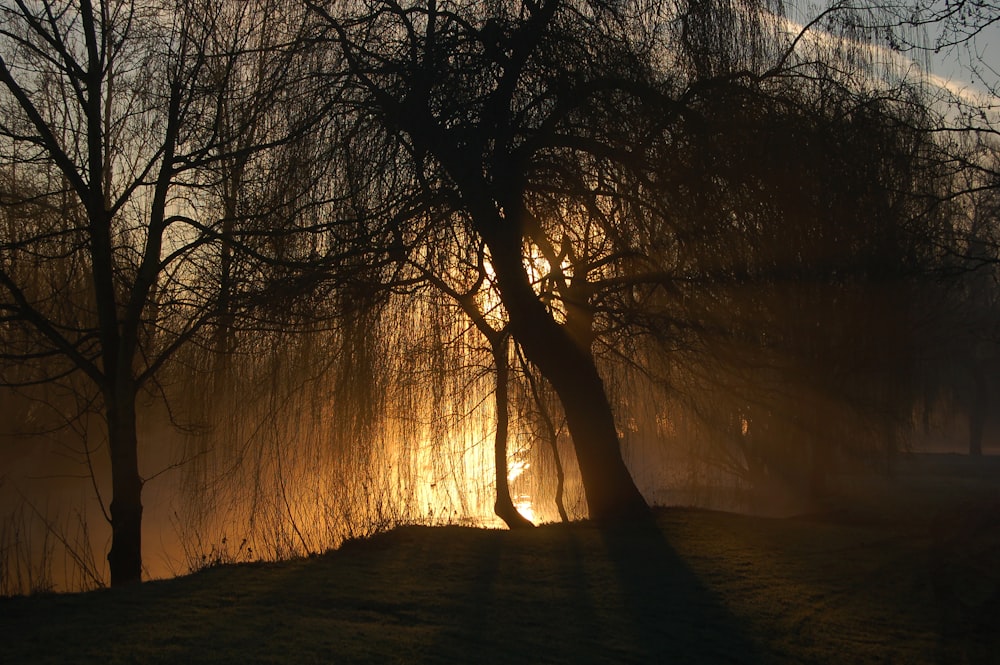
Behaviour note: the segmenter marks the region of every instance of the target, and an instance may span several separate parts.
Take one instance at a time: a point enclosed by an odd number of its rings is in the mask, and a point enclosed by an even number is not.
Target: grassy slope
[[[549,526],[522,533],[461,528],[406,527],[307,561],[221,567],[176,580],[154,582],[128,589],[81,594],[0,599],[0,663],[142,663],[513,662],[985,663],[1000,659],[1000,521],[981,498],[973,505],[955,500],[935,518],[896,514],[906,501],[860,519],[844,511],[821,518],[768,519],[684,509],[658,511],[658,529],[607,533],[587,524]],[[966,489],[958,479],[941,496]],[[914,482],[913,502],[928,495]]]

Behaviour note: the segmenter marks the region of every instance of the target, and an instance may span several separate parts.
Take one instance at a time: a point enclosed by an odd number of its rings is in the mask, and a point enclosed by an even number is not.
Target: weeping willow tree
[[[593,358],[589,266],[582,263],[563,269],[580,252],[570,244],[577,231],[559,224],[560,209],[589,204],[597,221],[620,217],[602,205],[618,208],[619,197],[601,192],[607,174],[620,174],[640,187],[645,168],[639,147],[655,133],[659,114],[672,112],[663,88],[665,71],[656,69],[655,22],[648,24],[644,12],[659,16],[656,6],[603,3],[500,3],[485,7],[434,1],[426,3],[384,2],[354,5],[308,3],[326,27],[326,38],[341,51],[346,68],[338,73],[352,86],[354,104],[378,119],[377,130],[395,140],[399,159],[413,175],[419,196],[433,195],[438,212],[429,221],[447,225],[461,221],[486,248],[513,337],[558,394],[571,433],[591,516],[604,522],[645,516],[647,508],[622,459],[614,416]],[[537,257],[552,288],[539,288],[532,274]],[[605,222],[603,236],[612,239],[616,231]],[[613,251],[602,258],[617,261]]]
[[[548,497],[533,474],[524,472],[535,461],[527,419],[520,417],[525,398],[516,369],[511,366],[507,397],[497,401],[497,348],[464,316],[460,305],[437,288],[422,286],[318,330],[289,339],[280,334],[264,342],[258,332],[243,351],[238,343],[231,359],[231,381],[243,387],[233,403],[219,395],[209,397],[201,428],[190,438],[194,458],[183,470],[184,485],[176,516],[190,566],[218,553],[223,535],[232,544],[245,540],[254,557],[272,558],[323,551],[343,541],[408,522],[495,525],[489,515],[505,497],[510,512],[500,516],[506,521],[527,525],[530,518],[546,518]],[[498,434],[503,437],[503,449],[496,446]],[[503,407],[509,415],[504,425]]]
[[[252,161],[262,170],[281,168],[276,150],[299,141],[323,113],[316,105],[302,33],[303,13],[278,11],[274,3],[206,3],[191,1],[146,3],[85,1],[5,4],[0,10],[0,107],[0,150],[4,159],[4,225],[0,248],[0,305],[4,318],[4,361],[17,369],[1,381],[8,385],[55,385],[72,375],[86,384],[81,402],[102,419],[111,495],[107,512],[112,534],[108,560],[112,585],[136,582],[142,577],[142,494],[146,480],[154,474],[141,460],[137,402],[143,394],[157,394],[160,375],[184,347],[202,345],[216,320],[224,323],[254,300],[280,295],[279,285],[298,272],[304,258],[321,265],[334,254],[355,255],[328,234],[320,246],[309,242],[319,234],[291,197],[236,221],[232,207],[219,213],[201,195],[222,180],[243,191],[262,185],[239,176]],[[242,275],[227,268],[236,252],[243,257]]]
[[[688,438],[700,457],[727,470],[739,482],[779,489],[807,499],[818,498],[838,460],[885,460],[901,447],[922,397],[918,366],[928,351],[920,328],[932,317],[933,272],[941,260],[937,241],[954,211],[938,204],[949,190],[953,173],[935,132],[942,118],[928,106],[927,82],[871,43],[833,37],[835,27],[857,25],[848,11],[820,16],[821,34],[806,32],[772,44],[769,57],[753,62],[740,59],[739,30],[726,29],[721,35],[706,26],[745,22],[730,6],[691,5],[680,30],[689,57],[677,62],[691,76],[685,88],[685,110],[667,130],[673,140],[659,143],[655,206],[646,234],[660,244],[638,242],[633,254],[648,265],[649,287],[637,292],[642,306],[613,297],[625,330],[632,329],[633,364],[667,390],[659,416],[673,437]],[[705,12],[724,15],[716,23],[696,20]]]
[[[916,213],[889,194],[925,184],[893,159],[923,158],[917,140],[904,135],[910,107],[920,109],[919,90],[893,80],[899,64],[870,45],[832,34],[856,25],[830,12],[803,33],[780,17],[779,8],[749,3],[692,3],[672,7],[654,3],[509,3],[478,9],[459,4],[382,2],[359,5],[309,4],[340,67],[326,73],[367,132],[357,145],[376,145],[382,169],[365,198],[394,224],[391,254],[417,269],[416,277],[397,273],[388,288],[428,307],[416,282],[428,281],[455,301],[448,315],[415,315],[429,341],[434,378],[413,366],[410,397],[400,397],[399,422],[430,412],[434,423],[446,423],[455,401],[415,386],[438,386],[443,376],[462,376],[463,354],[444,362],[442,352],[475,325],[478,309],[462,306],[463,297],[474,301],[488,265],[504,316],[493,333],[506,329],[559,398],[593,516],[601,518],[642,514],[644,502],[622,461],[619,444],[633,399],[623,392],[612,402],[604,383],[620,360],[641,368],[664,367],[665,385],[696,396],[704,411],[709,388],[698,388],[698,372],[717,374],[758,364],[794,366],[801,377],[825,372],[845,350],[813,349],[794,340],[824,323],[772,305],[791,302],[781,290],[807,282],[832,282],[829,298],[850,299],[835,273],[851,273],[850,283],[878,282],[879,251],[896,251],[894,233]],[[872,348],[905,338],[905,311],[854,329],[842,323],[878,305],[858,304],[828,318],[828,332],[841,325],[840,340],[884,326]],[[864,201],[848,249],[821,254],[817,229],[845,210],[849,200]],[[891,155],[877,165],[845,147],[860,136],[884,143]],[[751,393],[771,383],[789,384],[791,372],[776,369],[769,380],[754,379],[723,389]],[[830,195],[845,203],[822,203],[826,180],[850,176],[858,189]],[[857,392],[856,404],[879,410],[888,379],[871,393]],[[911,356],[879,368],[883,378],[903,369]],[[893,270],[903,272],[919,258],[892,256]],[[804,137],[817,146],[803,158],[793,150]],[[781,340],[765,328],[787,331],[792,322],[802,331]],[[816,404],[848,395],[847,381]],[[798,302],[811,303],[817,294],[794,288]],[[866,215],[893,229],[864,229]],[[868,264],[836,266],[859,252]],[[751,157],[771,149],[776,158],[757,164]],[[394,312],[392,330],[409,328]],[[734,415],[740,435],[750,420]],[[430,408],[411,399],[426,394]],[[828,131],[841,135],[824,145]],[[393,340],[390,349],[412,349]],[[905,397],[891,408],[902,413]],[[392,411],[387,392],[383,413]]]
[[[16,282],[25,257],[63,258],[76,276],[54,291],[90,290],[87,251],[95,215],[116,230],[115,274],[102,320],[85,295],[86,325],[65,317],[43,354],[80,353],[97,369],[101,322],[120,324],[137,336],[129,364],[171,406],[158,414],[188,424],[191,435],[173,460],[184,467],[178,525],[196,561],[224,534],[264,557],[318,551],[349,537],[403,521],[480,520],[494,508],[516,521],[512,496],[530,495],[538,519],[551,497],[563,518],[588,514],[605,522],[645,516],[647,501],[671,476],[656,467],[677,462],[669,447],[687,445],[748,482],[775,480],[801,486],[843,451],[894,451],[913,403],[909,373],[916,357],[922,269],[935,258],[924,242],[950,210],[940,204],[947,160],[930,137],[934,119],[904,63],[870,40],[858,12],[838,6],[796,23],[776,3],[696,1],[305,2],[302,14],[274,6],[166,3],[147,34],[114,32],[123,14],[89,11],[95,23],[64,14],[22,24],[24,60],[5,64],[5,148],[35,189],[5,208],[4,275]],[[92,49],[76,55],[91,65],[52,72],[66,98],[82,104],[77,135],[123,139],[88,148],[90,177],[62,182],[69,165],[58,154],[42,168],[23,147],[46,128],[23,98],[45,99],[55,87],[16,87],[45,26],[115,48],[151,48],[144,66],[118,74]],[[26,344],[49,292],[5,306],[5,323]],[[42,202],[56,213],[24,240],[11,210],[27,211]],[[147,115],[86,102],[133,93]],[[157,87],[164,80],[188,115],[163,116]],[[172,126],[170,159],[148,137]],[[97,194],[99,173],[113,184],[110,204]],[[39,351],[26,345],[19,357],[30,367]],[[8,26],[31,12],[3,9]],[[511,478],[530,459],[534,472]],[[75,88],[86,71],[92,89]]]
[[[927,82],[911,75],[910,67],[869,43],[835,38],[831,32],[789,34],[757,60],[746,58],[740,30],[727,29],[720,35],[705,26],[748,25],[736,6],[692,6],[682,21],[681,40],[688,46],[687,59],[675,53],[679,68],[690,73],[683,89],[685,109],[666,130],[671,140],[661,143],[649,224],[632,250],[642,268],[610,282],[612,289],[622,282],[646,286],[631,293],[605,292],[622,331],[611,351],[634,349],[629,362],[643,374],[663,372],[656,380],[668,390],[653,399],[671,407],[651,410],[633,395],[622,415],[646,409],[647,438],[664,437],[664,428],[695,446],[695,453],[754,485],[777,485],[808,498],[823,493],[824,478],[839,458],[880,460],[893,455],[906,436],[921,388],[916,368],[929,350],[919,328],[936,315],[927,296],[937,290],[930,278],[939,260],[937,239],[953,211],[937,204],[946,197],[952,175],[947,156],[934,133],[940,122],[938,111],[928,108]],[[832,30],[853,17],[830,13],[824,27]]]

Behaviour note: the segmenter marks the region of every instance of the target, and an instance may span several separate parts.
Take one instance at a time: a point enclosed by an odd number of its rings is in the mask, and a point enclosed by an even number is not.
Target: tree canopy
[[[570,444],[587,515],[605,524],[644,519],[656,489],[639,454],[685,442],[748,485],[777,481],[808,495],[822,493],[825,475],[845,456],[889,460],[902,446],[914,413],[945,396],[975,406],[986,400],[980,373],[958,379],[948,366],[980,364],[995,355],[996,151],[989,122],[968,123],[968,101],[956,111],[899,50],[919,44],[920,18],[898,16],[892,7],[832,5],[799,22],[779,2],[697,0],[324,1],[149,2],[16,2],[0,10],[0,320],[3,385],[34,396],[56,385],[74,396],[69,410],[102,414],[111,468],[112,584],[141,578],[141,473],[137,397],[175,398],[164,377],[205,392],[199,418],[232,418],[243,442],[224,447],[209,433],[188,457],[255,457],[254,492],[267,466],[298,541],[307,550],[283,476],[300,446],[295,423],[307,423],[326,464],[412,490],[411,472],[380,450],[401,437],[434,447],[473,410],[491,420],[494,509],[510,524],[521,522],[510,496],[507,441],[518,436],[552,443],[564,519],[561,442]],[[926,16],[965,40],[993,21],[986,7]],[[273,448],[246,414],[268,389],[275,392]],[[956,330],[972,311],[981,322],[963,344]],[[971,429],[982,432],[983,409],[975,407]]]

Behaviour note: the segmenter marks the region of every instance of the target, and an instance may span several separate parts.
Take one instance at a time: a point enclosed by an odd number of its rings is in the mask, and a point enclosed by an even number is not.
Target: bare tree
[[[136,398],[181,348],[205,335],[209,323],[236,310],[228,281],[220,288],[216,277],[221,256],[223,273],[237,243],[255,261],[278,248],[252,239],[263,235],[260,226],[234,231],[233,208],[224,206],[220,215],[201,195],[220,176],[238,188],[242,183],[233,174],[242,164],[300,136],[309,122],[297,107],[277,104],[284,96],[304,91],[298,34],[302,25],[292,12],[277,23],[277,7],[266,3],[215,3],[192,0],[158,3],[81,0],[77,2],[7,3],[0,11],[1,149],[5,165],[3,199],[6,223],[0,243],[0,309],[4,313],[6,360],[19,361],[23,373],[13,380],[39,383],[69,373],[82,373],[96,386],[107,430],[112,479],[110,572],[112,586],[138,581],[142,574],[141,543],[142,491],[136,423]],[[277,258],[286,265],[294,265],[302,248],[288,241]],[[271,286],[263,280],[242,293],[244,297]]]

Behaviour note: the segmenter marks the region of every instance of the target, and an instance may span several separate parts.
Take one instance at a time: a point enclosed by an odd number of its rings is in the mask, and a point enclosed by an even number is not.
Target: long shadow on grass
[[[753,644],[745,638],[736,620],[673,550],[658,527],[653,523],[601,530],[591,524],[555,525],[524,533],[496,533],[478,540],[479,551],[471,556],[462,587],[449,589],[448,595],[457,600],[452,617],[454,621],[434,650],[439,658],[446,654],[474,656],[477,662],[618,663],[759,663]]]
[[[660,527],[651,518],[648,522],[601,529],[608,556],[615,569],[625,608],[629,615],[636,642],[645,662],[676,663],[756,663],[763,662],[754,645],[746,637],[738,621],[703,583],[670,545]]]
[[[609,662],[600,640],[601,621],[591,591],[600,592],[600,584],[588,579],[587,544],[576,530],[552,526],[543,529],[518,532],[480,532],[458,567],[465,567],[453,577],[454,584],[441,590],[443,599],[449,606],[446,619],[449,628],[443,632],[434,650],[434,659],[444,663],[471,659],[479,663],[512,663],[519,662],[570,663]],[[590,552],[594,551],[595,538],[591,537]]]

